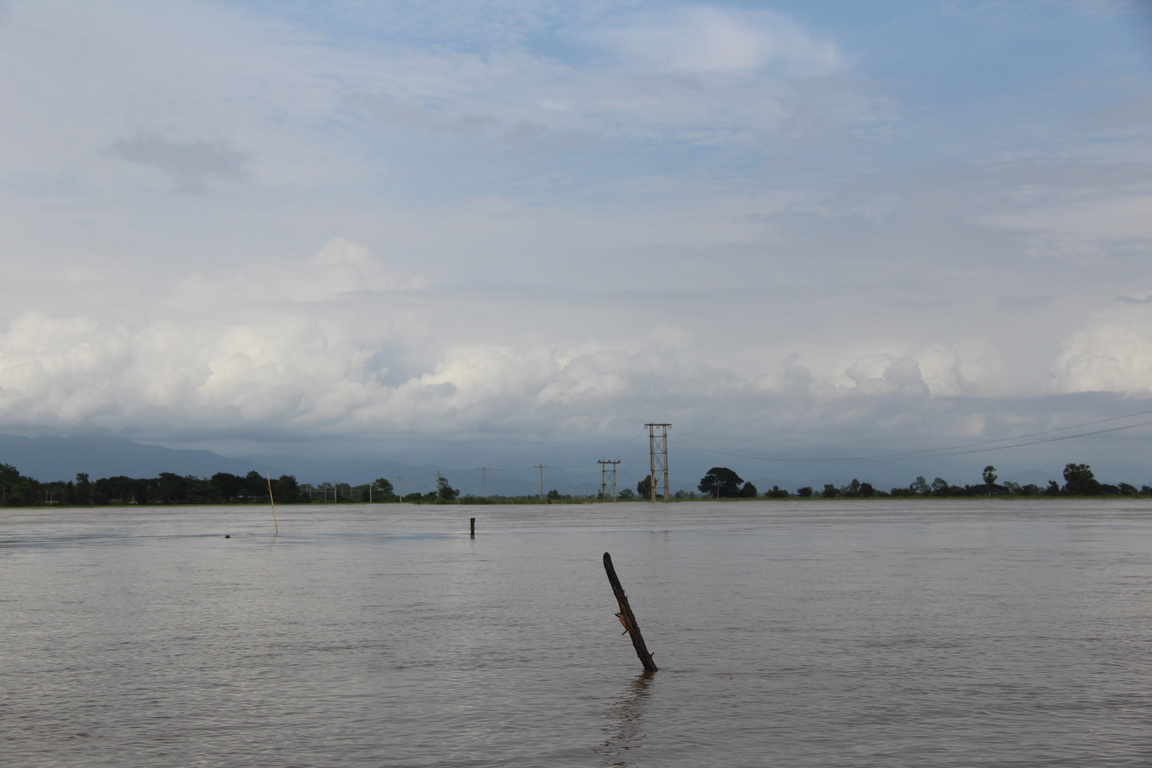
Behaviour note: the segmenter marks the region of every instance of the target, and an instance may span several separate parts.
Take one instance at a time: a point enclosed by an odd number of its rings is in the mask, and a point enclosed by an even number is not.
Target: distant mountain
[[[44,482],[74,480],[77,473],[86,473],[93,479],[122,475],[137,478],[158,476],[161,472],[208,477],[218,472],[245,474],[250,470],[263,468],[247,460],[229,458],[204,450],[172,449],[139,443],[123,438],[96,436],[58,437],[28,437],[0,434],[0,462],[14,466],[22,475]]]
[[[0,434],[0,462],[14,466],[22,475],[44,482],[75,480],[77,473],[87,473],[92,480],[121,475],[136,478],[151,478],[165,471],[184,476],[210,477],[219,472],[243,475],[253,470],[260,472],[267,470],[275,477],[283,474],[294,475],[300,483],[333,482],[363,484],[380,477],[388,478],[397,488],[402,485],[405,493],[426,492],[435,488],[436,472],[443,472],[453,486],[467,493],[479,493],[482,486],[479,471],[469,472],[430,465],[413,466],[392,461],[374,461],[362,458],[346,459],[327,456],[322,449],[311,455],[237,458],[223,456],[207,450],[175,449],[140,443],[124,438],[102,436],[30,437]],[[534,473],[514,483],[494,475],[488,477],[488,493],[533,493],[535,477]]]
[[[438,464],[411,465],[383,458],[372,447],[350,453],[339,446],[318,444],[314,449],[291,455],[228,457],[206,450],[174,449],[108,436],[28,437],[0,434],[0,462],[16,467],[24,475],[43,482],[74,480],[77,473],[86,473],[93,479],[123,475],[136,478],[157,477],[162,471],[207,478],[220,471],[243,475],[250,471],[292,475],[301,483],[333,482],[363,484],[383,476],[407,494],[433,491],[438,471],[443,473],[451,485],[464,493],[479,495],[484,487],[489,495],[538,495],[540,488],[540,473],[527,462],[521,467],[488,470],[486,479],[475,465],[463,467]],[[948,473],[938,467],[898,471],[873,465],[855,466],[837,466],[833,477],[746,475],[762,494],[776,484],[791,491],[805,484],[820,490],[827,481],[842,486],[855,477],[885,492],[893,487],[906,487],[916,474],[923,474],[930,480],[940,473],[951,483],[980,483],[979,473],[970,468]],[[577,496],[597,494],[601,480],[599,466],[589,461],[588,470],[552,466],[544,471],[544,489]],[[1051,478],[1063,483],[1059,474],[1034,469],[1001,475],[1000,480],[1045,487]],[[672,490],[695,491],[703,470],[678,467],[671,479]],[[1144,483],[1144,467],[1113,466],[1102,481]],[[618,489],[634,488],[646,472],[646,467],[619,470]],[[699,466],[708,467],[708,461],[695,461]]]

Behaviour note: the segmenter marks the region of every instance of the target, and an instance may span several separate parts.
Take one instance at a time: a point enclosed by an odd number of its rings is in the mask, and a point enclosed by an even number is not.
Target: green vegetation
[[[120,476],[91,481],[87,474],[79,473],[74,481],[41,482],[22,475],[15,467],[0,463],[0,506],[109,506],[132,505],[268,504],[268,479],[254,470],[243,476],[219,472],[208,479],[162,472],[157,478],[139,479]],[[397,503],[401,500],[390,480],[382,477],[362,486],[340,483],[298,484],[294,476],[285,475],[271,481],[275,504],[369,504]],[[539,495],[513,496],[463,496],[444,476],[438,476],[434,489],[425,493],[405,493],[404,503],[431,504],[540,504]],[[554,489],[547,493],[547,503],[585,503],[588,499],[562,494]]]
[[[137,479],[121,476],[92,480],[82,472],[72,481],[41,482],[22,475],[14,466],[0,463],[0,507],[57,506],[236,504],[268,503],[268,479],[254,470],[243,476],[220,472],[209,478],[162,473],[156,478]],[[697,485],[704,498],[723,499],[758,498],[766,499],[936,498],[979,497],[1030,498],[1053,497],[1152,497],[1152,486],[1100,483],[1087,463],[1068,463],[1063,470],[1064,486],[1052,481],[1043,489],[1034,484],[998,483],[997,469],[989,464],[982,472],[983,484],[953,485],[938,477],[930,483],[921,475],[906,487],[883,491],[856,479],[843,486],[826,483],[820,491],[804,485],[792,493],[775,485],[763,494],[728,467],[712,467]],[[393,504],[401,500],[390,481],[382,477],[358,487],[345,483],[298,484],[294,476],[284,475],[270,481],[276,504],[313,503]],[[540,504],[539,495],[481,497],[463,494],[440,475],[433,491],[405,494],[403,502],[421,504]],[[625,487],[617,497],[623,501],[649,498],[651,478],[646,476],[634,490]],[[549,490],[544,503],[575,504],[594,500]],[[681,490],[674,493],[675,500],[695,500],[701,496]]]
[[[648,499],[651,497],[653,481],[651,475],[648,475],[637,484],[637,496],[641,499]]]
[[[454,503],[456,499],[460,496],[460,491],[451,487],[449,482],[445,477],[438,475],[435,489],[422,495],[418,494],[407,494],[404,500],[409,502],[424,503]]]
[[[138,479],[121,476],[91,480],[86,473],[79,473],[74,480],[43,483],[23,476],[12,466],[0,463],[0,506],[66,505],[185,504],[267,503],[268,499],[268,479],[254,470],[243,477],[226,473],[218,473],[209,479],[163,472],[156,478]],[[293,476],[284,475],[270,483],[276,503],[290,504],[309,501]]]
[[[951,485],[938,476],[930,483],[920,475],[906,488],[894,488],[887,492],[876,489],[869,483],[854,479],[847,485],[840,487],[827,483],[818,494],[810,486],[798,487],[794,497],[806,499],[817,495],[825,499],[890,497],[900,498],[945,497],[1035,497],[1152,496],[1152,487],[1145,485],[1139,489],[1128,483],[1113,485],[1098,482],[1088,464],[1068,463],[1063,472],[1066,485],[1062,486],[1051,480],[1045,489],[1032,484],[1021,486],[1013,482],[997,483],[998,477],[995,466],[987,465],[982,472],[983,483],[974,485]],[[715,498],[733,498],[749,495],[735,489],[743,481],[729,468],[718,467],[710,470],[700,482],[700,490]],[[774,485],[762,498],[785,499],[793,495]]]
[[[713,467],[704,476],[698,485],[698,489],[704,494],[713,498],[735,498],[740,497],[755,498],[757,494],[755,487],[750,483],[746,483],[731,469],[724,467]]]

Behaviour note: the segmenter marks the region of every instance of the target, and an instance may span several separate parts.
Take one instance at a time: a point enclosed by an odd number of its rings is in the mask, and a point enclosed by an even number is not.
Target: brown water
[[[933,503],[875,501],[522,507],[281,507],[277,539],[266,508],[0,510],[0,764],[7,766],[1148,766],[1152,762],[1152,505],[1143,502]],[[609,550],[660,671],[645,677],[627,637],[622,637],[600,556]],[[468,517],[477,517],[477,538],[468,538]]]

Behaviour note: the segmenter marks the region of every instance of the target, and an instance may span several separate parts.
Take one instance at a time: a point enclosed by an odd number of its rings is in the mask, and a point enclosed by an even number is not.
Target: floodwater
[[[7,766],[660,766],[1148,766],[1152,761],[1152,505],[1144,501],[872,502],[779,502],[518,506],[280,507],[277,538],[267,507],[0,510],[0,764]],[[601,563],[609,551],[660,671],[646,675],[614,615],[617,608]]]

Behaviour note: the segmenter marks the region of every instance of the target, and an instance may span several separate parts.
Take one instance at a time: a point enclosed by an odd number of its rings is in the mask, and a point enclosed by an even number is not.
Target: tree
[[[796,492],[798,497],[803,498],[808,498],[812,497],[813,493],[813,488],[809,486],[803,486],[798,488]]]
[[[377,478],[373,483],[372,492],[373,500],[379,499],[391,501],[395,496],[392,483],[388,479],[382,478]]]
[[[185,503],[187,490],[185,478],[170,472],[161,472],[159,476],[157,500],[161,503],[168,504],[178,504]]]
[[[209,485],[209,481],[193,475],[188,475],[184,477],[185,483],[185,494],[184,503],[195,504],[206,504],[217,503],[217,499],[216,495]],[[264,497],[267,498],[267,490],[266,487]]]
[[[1101,491],[1101,485],[1094,477],[1089,465],[1070,463],[1064,468],[1063,475],[1066,481],[1063,492],[1070,495],[1099,495]]]
[[[918,477],[909,485],[910,490],[919,495],[928,495],[931,489],[923,475]]]
[[[244,478],[243,487],[243,495],[251,499],[255,499],[266,498],[268,493],[268,481],[265,475],[263,475],[255,470],[250,470]]]
[[[636,495],[634,491],[630,488],[624,487],[618,494],[618,499],[624,500],[628,500],[635,499]]]
[[[241,497],[243,494],[246,483],[245,478],[230,473],[220,472],[215,474],[210,478],[209,483],[219,497],[224,501],[231,501]]]
[[[273,495],[276,503],[299,503],[302,499],[302,495],[300,487],[294,475],[283,475],[273,482]]]
[[[649,499],[651,498],[652,488],[652,477],[649,475],[642,479],[637,485],[637,493],[640,498]]]
[[[985,484],[989,486],[995,485],[997,478],[996,470],[994,466],[988,465],[983,469],[983,479]]]
[[[758,492],[755,486],[749,481],[744,484],[739,493],[740,497],[745,498],[755,498],[758,496]]]
[[[436,495],[439,500],[449,501],[456,499],[459,495],[459,490],[452,488],[446,478],[442,476],[438,476],[437,482]]]
[[[739,495],[741,485],[744,481],[731,469],[724,467],[713,467],[707,472],[698,485],[700,491],[714,498],[733,498]]]
[[[7,464],[0,463],[0,505],[7,506],[27,506],[36,504],[40,502],[40,483],[34,479],[22,476],[16,468]]]
[[[789,495],[788,490],[780,489],[778,485],[773,485],[772,489],[765,492],[765,497],[773,499],[787,498]],[[811,496],[811,488],[797,490],[799,495],[801,490],[807,490],[807,496]]]
[[[87,505],[92,503],[91,492],[92,494],[92,485],[89,479],[89,475],[85,473],[78,473],[76,476],[76,504]]]
[[[839,490],[834,484],[825,484],[822,493],[822,498],[829,499],[836,498],[839,494]]]

